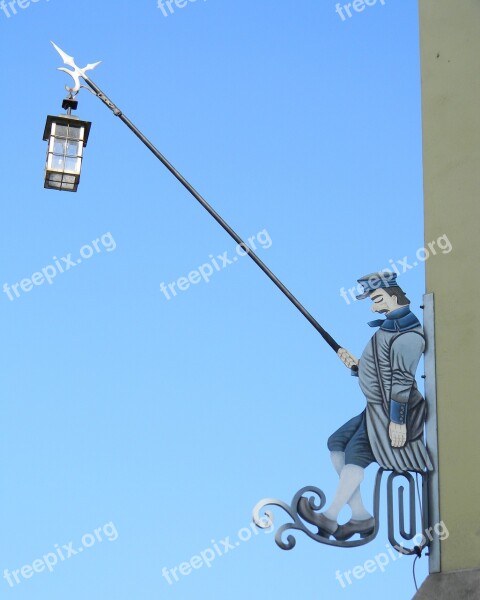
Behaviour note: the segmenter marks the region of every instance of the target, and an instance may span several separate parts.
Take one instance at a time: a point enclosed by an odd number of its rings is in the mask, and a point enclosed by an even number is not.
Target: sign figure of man
[[[370,322],[370,327],[380,327],[370,340],[359,360],[342,347],[337,354],[348,369],[357,364],[359,383],[367,402],[366,410],[346,423],[330,436],[328,444],[333,465],[339,476],[339,484],[334,498],[328,509],[321,513],[313,511],[305,497],[301,499],[298,506],[298,512],[306,521],[317,526],[320,534],[326,537],[332,535],[338,540],[346,540],[356,534],[365,537],[374,531],[375,519],[364,506],[360,489],[366,467],[374,461],[385,469],[401,472],[409,471],[422,472],[433,469],[423,439],[426,414],[426,404],[417,387],[415,375],[418,364],[425,347],[424,335],[420,322],[410,310],[410,302],[396,282],[396,273],[380,272],[365,276],[358,280],[364,290],[356,299],[370,298],[373,302],[371,311],[385,314],[386,318]],[[351,518],[345,525],[339,525],[337,521],[340,511],[348,503],[352,512]]]

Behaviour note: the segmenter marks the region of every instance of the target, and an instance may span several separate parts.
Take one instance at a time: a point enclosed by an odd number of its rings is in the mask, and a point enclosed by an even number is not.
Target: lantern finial
[[[64,72],[70,75],[73,79],[75,84],[73,88],[65,86],[66,90],[71,94],[77,94],[81,88],[80,78],[89,79],[85,72],[93,69],[100,64],[101,61],[95,63],[91,63],[85,66],[83,69],[78,67],[75,63],[75,59],[67,54],[62,50],[53,42],[51,42],[54,47],[63,59],[64,64],[68,65],[74,69],[74,71],[71,71],[63,67],[57,69]]]

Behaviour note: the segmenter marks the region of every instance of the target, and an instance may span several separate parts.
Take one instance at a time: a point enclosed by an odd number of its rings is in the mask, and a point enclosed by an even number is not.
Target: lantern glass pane
[[[50,187],[59,189],[61,186],[61,176],[57,176],[54,174],[49,174],[46,179],[46,183],[47,187]]]
[[[63,156],[59,156],[51,154],[49,156],[48,167],[49,169],[62,172],[64,169],[64,165],[65,161]]]
[[[62,139],[54,138],[53,147],[52,149],[53,153],[60,155],[64,155],[66,153],[67,141]]]
[[[68,138],[74,140],[78,140],[83,139],[83,134],[82,136],[83,128],[84,127],[78,127],[70,125],[68,134]]]
[[[56,137],[62,137],[66,138],[67,136],[68,131],[68,127],[69,126],[56,123],[54,124],[54,128],[53,135]]]
[[[70,157],[66,157],[65,159],[65,163],[64,170],[67,171],[76,173],[80,173],[81,160],[78,158]]]
[[[80,141],[70,141],[70,140],[67,142],[65,154],[69,156],[81,156],[81,152],[82,142]]]

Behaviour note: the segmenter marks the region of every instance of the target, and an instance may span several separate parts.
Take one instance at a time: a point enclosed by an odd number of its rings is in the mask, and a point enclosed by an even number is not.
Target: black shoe
[[[318,527],[319,534],[327,538],[335,534],[339,527],[337,522],[326,517],[323,513],[315,512],[306,497],[301,497],[297,507],[298,513],[305,521]]]
[[[359,534],[361,538],[365,538],[373,533],[375,526],[375,521],[374,516],[365,520],[356,520],[352,519],[345,524],[338,527],[333,536],[339,541],[346,541],[355,534]]]

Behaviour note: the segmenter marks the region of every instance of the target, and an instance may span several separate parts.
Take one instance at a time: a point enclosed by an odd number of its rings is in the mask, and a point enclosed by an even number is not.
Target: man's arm
[[[407,439],[407,424],[408,404],[412,388],[415,382],[415,375],[418,364],[425,347],[425,342],[422,336],[412,331],[399,336],[392,345],[391,351],[392,383],[390,397],[390,413],[389,436],[391,440],[392,447],[403,447]]]

